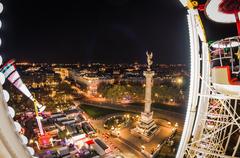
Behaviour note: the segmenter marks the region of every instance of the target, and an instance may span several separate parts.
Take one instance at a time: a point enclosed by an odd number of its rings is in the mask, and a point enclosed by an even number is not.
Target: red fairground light
[[[39,146],[42,148],[46,148],[52,146],[51,139],[52,139],[51,135],[50,135],[46,133],[43,135],[39,135],[38,140]]]

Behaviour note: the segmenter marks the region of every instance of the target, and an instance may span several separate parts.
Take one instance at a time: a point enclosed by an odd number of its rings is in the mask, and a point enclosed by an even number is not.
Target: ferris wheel
[[[198,5],[198,2],[189,0],[180,0],[184,7],[186,7],[188,11],[187,15],[189,31],[191,55],[191,69],[190,88],[187,112],[182,136],[176,158],[185,157],[189,158],[202,157],[212,158],[225,157],[240,157],[240,72],[240,24],[239,20],[240,12],[240,0],[208,0],[206,4]],[[238,36],[230,37],[211,43],[207,41],[205,31],[199,15],[199,11],[204,11],[206,16],[212,21],[222,23],[236,23],[238,31]]]

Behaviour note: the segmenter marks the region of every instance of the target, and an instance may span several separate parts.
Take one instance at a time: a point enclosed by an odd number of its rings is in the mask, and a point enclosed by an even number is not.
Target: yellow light
[[[236,55],[239,60],[240,58],[240,50],[238,48],[238,52],[234,54]]]
[[[70,135],[69,131],[67,131],[66,135],[68,135],[66,136]]]
[[[178,123],[175,123],[175,127],[178,127]]]
[[[32,139],[31,139],[29,140],[29,144],[31,144],[35,141]]]
[[[176,81],[178,85],[179,83],[179,85],[183,83],[183,79],[181,78],[177,78]]]

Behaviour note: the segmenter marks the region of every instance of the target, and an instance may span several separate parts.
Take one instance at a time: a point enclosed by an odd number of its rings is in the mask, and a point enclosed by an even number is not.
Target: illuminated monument
[[[151,101],[152,89],[153,81],[154,71],[150,70],[152,69],[150,68],[153,63],[152,59],[153,55],[152,51],[151,53],[146,52],[147,57],[147,61],[148,65],[147,71],[143,71],[145,72],[143,73],[146,79],[145,94],[145,105],[144,112],[141,113],[141,117],[140,120],[135,128],[131,130],[131,133],[140,137],[144,140],[148,142],[154,137],[157,132],[159,128],[158,127],[153,119],[153,112],[151,111],[151,107],[152,99]]]

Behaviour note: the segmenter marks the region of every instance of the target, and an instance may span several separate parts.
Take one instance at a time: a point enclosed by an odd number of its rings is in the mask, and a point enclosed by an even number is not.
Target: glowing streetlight
[[[180,77],[176,79],[176,83],[179,85],[182,85],[183,81],[183,79],[184,78]]]
[[[29,144],[31,144],[35,142],[33,141],[35,140],[31,139],[29,140]]]
[[[68,130],[66,134],[68,137],[70,134],[70,132]]]
[[[178,123],[175,123],[175,127],[177,128],[178,127]]]
[[[176,131],[176,130],[175,126],[173,129],[172,127],[172,132]]]
[[[55,109],[58,111],[56,112],[61,112],[61,109],[59,108]]]

